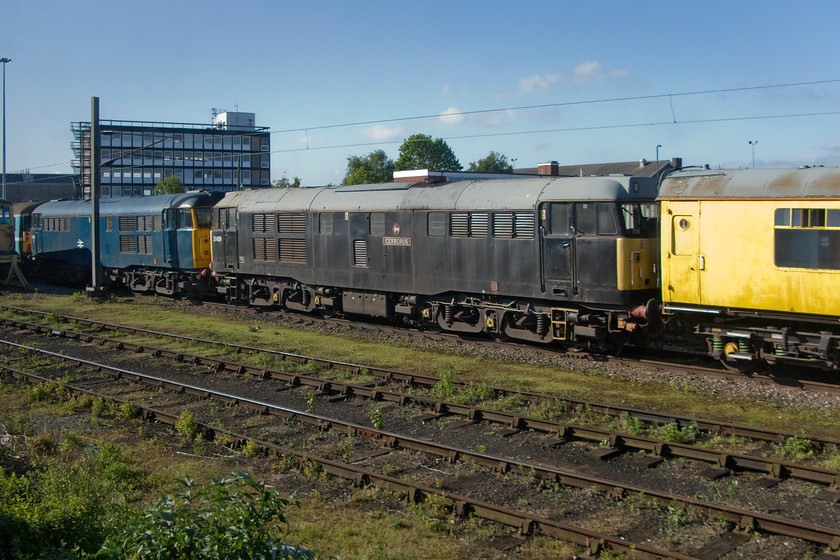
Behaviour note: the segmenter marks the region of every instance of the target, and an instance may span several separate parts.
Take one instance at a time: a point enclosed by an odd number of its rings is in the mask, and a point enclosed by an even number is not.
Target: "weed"
[[[677,443],[691,443],[695,441],[699,434],[699,430],[695,422],[688,426],[680,427],[676,422],[672,422],[651,430],[651,436],[657,439]]]
[[[174,426],[176,431],[189,438],[194,439],[199,435],[200,431],[195,415],[191,410],[184,410],[179,416]]]
[[[486,453],[486,445],[481,443],[476,443],[474,446],[476,452],[481,453]]]
[[[106,401],[101,397],[97,397],[92,400],[91,406],[91,414],[95,417],[101,417],[103,413],[106,409]]]
[[[140,417],[141,409],[137,406],[131,403],[122,403],[118,408],[116,414],[116,418],[123,420],[132,420]]]
[[[686,524],[686,511],[675,502],[671,502],[668,506],[665,518],[667,524],[672,527],[680,527]]]
[[[431,390],[432,395],[439,399],[447,399],[451,397],[454,392],[453,374],[450,368],[440,372],[440,379],[437,384],[434,385]]]
[[[242,451],[246,457],[256,457],[261,451],[260,447],[254,440],[248,439],[242,447]]]
[[[308,412],[312,414],[315,410],[316,406],[317,395],[314,393],[308,393],[304,399],[306,403]]]
[[[628,413],[626,413],[621,417],[621,422],[623,429],[628,435],[637,436],[641,435],[644,429],[643,422],[639,418]]]
[[[790,456],[798,459],[802,459],[814,453],[814,446],[810,439],[804,437],[792,436],[786,439],[782,445],[782,451],[785,456]]]
[[[383,426],[383,417],[381,409],[374,409],[369,412],[369,417],[371,421],[373,427],[377,430],[382,430]]]

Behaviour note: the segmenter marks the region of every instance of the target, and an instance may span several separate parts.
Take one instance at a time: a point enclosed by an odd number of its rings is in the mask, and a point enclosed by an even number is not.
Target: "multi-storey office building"
[[[136,196],[150,195],[155,185],[162,179],[173,175],[178,176],[187,190],[232,191],[242,188],[265,187],[270,186],[270,136],[267,127],[255,127],[253,113],[228,113],[215,114],[213,124],[199,124],[133,121],[100,120],[100,181],[102,197]],[[90,167],[91,155],[89,122],[73,122],[72,127],[74,135],[74,167],[79,176],[78,196],[90,198]]]

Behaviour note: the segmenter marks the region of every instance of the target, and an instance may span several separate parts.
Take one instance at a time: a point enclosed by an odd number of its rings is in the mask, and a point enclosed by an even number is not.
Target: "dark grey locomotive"
[[[618,176],[509,179],[428,184],[396,183],[296,189],[270,189],[230,193],[215,206],[212,236],[213,274],[216,291],[231,300],[258,306],[280,306],[296,310],[384,317],[461,333],[483,333],[538,342],[621,340],[648,322],[657,297],[657,220],[655,211],[656,184],[652,179]]]

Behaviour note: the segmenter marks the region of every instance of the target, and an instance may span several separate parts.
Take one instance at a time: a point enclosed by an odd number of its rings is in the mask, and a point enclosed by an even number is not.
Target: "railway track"
[[[238,354],[264,354],[300,365],[315,365],[329,373],[330,377],[274,370],[224,358],[217,358],[151,346],[87,332],[83,333],[33,322],[0,317],[0,325],[54,336],[67,337],[131,352],[146,352],[182,362],[204,365],[215,370],[279,380],[291,386],[307,386],[322,394],[338,398],[359,397],[424,407],[439,414],[458,415],[473,421],[481,420],[506,425],[512,429],[541,431],[565,439],[585,439],[598,442],[609,441],[612,448],[641,449],[659,454],[694,458],[728,468],[760,471],[779,477],[801,475],[798,467],[778,461],[757,462],[755,458],[710,451],[700,451],[694,446],[674,444],[585,426],[578,426],[452,402],[445,402],[425,396],[386,389],[388,385],[433,388],[442,382],[439,377],[326,359],[187,336],[70,316],[56,316],[62,321],[122,334],[135,334],[201,344],[213,349],[225,348]],[[731,435],[773,443],[782,443],[798,434],[716,421],[574,399],[561,398],[551,395],[500,388],[488,388],[498,400],[517,398],[526,406],[545,402],[560,403],[565,409],[581,409],[615,417],[628,416],[646,424],[660,426],[672,424],[680,428],[693,427],[709,435]],[[336,372],[363,373],[376,378],[375,382],[356,384],[337,380]],[[814,436],[808,439],[819,450],[831,450],[840,445],[840,439]],[[821,473],[804,476],[834,488],[840,486],[836,478]],[[4,310],[56,318],[53,314],[1,305]],[[470,389],[470,384],[452,380],[452,386],[461,389]]]
[[[840,543],[840,530],[817,526],[758,512],[733,508],[645,488],[641,488],[536,464],[445,445],[406,436],[245,397],[89,361],[3,341],[7,346],[91,369],[131,385],[139,381],[156,388],[164,387],[177,393],[239,406],[260,414],[276,416],[287,422],[293,421],[321,431],[331,429],[338,433],[350,433],[376,443],[378,448],[362,457],[366,460],[398,449],[416,451],[444,459],[447,463],[464,462],[495,472],[513,473],[539,480],[541,484],[555,484],[582,489],[596,489],[617,499],[630,495],[648,496],[664,508],[691,508],[711,518],[725,521],[739,528],[794,537],[825,546],[835,553]],[[202,423],[201,427],[208,435],[223,436],[239,446],[250,440],[268,453],[295,457],[299,468],[306,462],[317,464],[324,472],[345,478],[359,484],[372,484],[405,493],[413,500],[420,501],[433,495],[443,496],[457,515],[471,514],[518,528],[523,535],[537,533],[565,540],[587,547],[592,553],[602,546],[616,552],[635,550],[641,558],[688,558],[693,557],[662,550],[535,516],[532,512],[520,511],[380,474],[326,458],[299,452],[241,433],[233,432]],[[703,557],[713,549],[727,550],[744,541],[744,537],[726,533],[698,553]],[[179,414],[143,405],[145,418],[175,424]],[[36,382],[55,382],[50,379],[5,367],[6,374]],[[113,397],[77,386],[63,384],[71,393]]]

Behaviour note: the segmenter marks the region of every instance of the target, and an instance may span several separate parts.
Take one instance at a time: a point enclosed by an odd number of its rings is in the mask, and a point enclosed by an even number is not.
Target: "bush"
[[[77,460],[69,461],[64,458],[45,460],[39,459],[24,476],[8,475],[0,468],[0,558],[75,558],[96,552],[108,534],[128,517],[130,511],[124,496],[133,495],[135,486],[133,470],[126,463],[119,448],[113,444],[100,447],[92,446],[85,449]]]
[[[283,545],[279,538],[287,531],[284,510],[291,503],[276,492],[238,471],[227,479],[216,481],[200,489],[195,488],[191,479],[187,478],[181,481],[185,490],[175,498],[164,497],[158,503],[137,515],[125,528],[121,535],[107,540],[98,557],[130,560],[170,558],[225,559],[312,558],[305,553]]]

